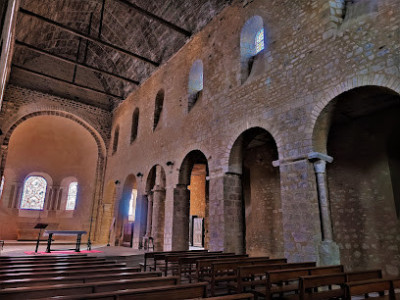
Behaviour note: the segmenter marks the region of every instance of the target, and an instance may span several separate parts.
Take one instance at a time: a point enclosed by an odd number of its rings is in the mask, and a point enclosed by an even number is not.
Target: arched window
[[[200,97],[203,89],[203,64],[201,60],[196,60],[193,64],[190,71],[189,76],[188,93],[189,91],[188,102],[188,110],[189,112],[196,102]]]
[[[112,154],[114,154],[117,150],[118,146],[119,134],[119,126],[117,126],[114,132],[114,137],[113,141]]]
[[[264,28],[260,29],[256,35],[255,42],[256,54],[260,52],[264,49]]]
[[[78,188],[78,182],[71,182],[69,185],[67,198],[66,209],[67,210],[74,210],[76,205],[77,196]]]
[[[30,176],[25,180],[23,191],[21,204],[20,208],[23,209],[39,210],[43,210],[44,203],[46,194],[47,182],[44,177],[38,176]]]
[[[253,16],[245,23],[241,31],[240,41],[241,57],[241,75],[242,83],[244,83],[247,79],[251,73],[256,55],[265,49],[265,44],[266,44],[264,27],[263,20],[260,16]]]
[[[136,205],[137,191],[136,189],[132,189],[131,196],[129,202],[129,206],[128,221],[133,222],[135,221],[135,215]]]
[[[164,91],[162,90],[160,90],[157,94],[155,101],[154,119],[153,130],[153,132],[156,128],[159,122],[161,113],[163,108],[164,96]]]
[[[131,138],[130,142],[132,143],[136,138],[138,133],[138,129],[139,115],[139,110],[140,109],[136,108],[132,116],[132,121],[131,134]]]

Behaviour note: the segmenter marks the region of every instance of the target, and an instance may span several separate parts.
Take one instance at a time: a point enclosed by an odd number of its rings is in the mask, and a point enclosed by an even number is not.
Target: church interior
[[[222,299],[270,299],[280,297],[313,298],[322,281],[318,276],[331,276],[321,270],[333,270],[336,277],[329,282],[329,291],[318,299],[351,298],[356,291],[385,293],[387,298],[400,300],[400,266],[400,120],[396,117],[400,112],[400,0],[182,0],[160,1],[126,0],[0,0],[1,41],[0,52],[0,248],[0,299],[32,299],[58,296],[62,299],[159,299],[186,299],[224,295]],[[80,281],[53,281],[66,287],[57,289],[39,288],[47,280],[56,280],[53,273],[42,279],[38,273],[21,273],[19,264],[29,265],[38,272],[48,265],[59,264],[95,270]],[[7,257],[7,245],[23,245],[32,252],[38,240],[50,253],[41,254],[22,252]],[[50,252],[51,241],[54,247],[69,244],[78,247],[74,254]],[[275,275],[283,270],[296,270],[296,276],[273,282]],[[113,289],[98,289],[100,282],[109,281],[115,274]],[[119,280],[129,280],[131,285],[116,289]],[[253,280],[262,265],[262,284]],[[18,278],[34,282],[31,287],[23,284]],[[202,261],[214,261],[202,270]],[[289,290],[289,280],[299,290]],[[97,282],[84,281],[98,276]],[[331,284],[341,287],[331,291]]]

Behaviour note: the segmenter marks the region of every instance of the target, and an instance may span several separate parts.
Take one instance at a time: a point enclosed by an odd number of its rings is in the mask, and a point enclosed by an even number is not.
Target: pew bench
[[[215,259],[201,259],[196,261],[196,274],[195,276],[198,281],[204,281],[206,276],[210,276],[211,272],[212,263],[221,261],[233,261],[248,258],[248,254],[243,254],[245,255],[236,255],[233,257],[226,257]]]
[[[148,260],[150,259],[154,259],[154,256],[157,254],[163,254],[184,253],[189,252],[189,250],[185,250],[183,251],[168,251],[152,252],[148,252],[144,254],[144,261],[143,263],[139,263],[139,268],[140,266],[141,270],[146,271],[148,264]],[[209,250],[190,250],[192,252],[199,253],[203,252],[207,252]],[[153,263],[154,265],[154,260]]]
[[[254,295],[250,293],[242,293],[240,294],[226,295],[222,296],[212,297],[207,298],[207,299],[212,300],[252,300],[254,299]]]
[[[119,280],[147,278],[161,277],[163,273],[159,272],[136,272],[132,273],[116,272],[118,273],[106,274],[93,274],[88,277],[84,275],[72,276],[61,276],[50,278],[43,278],[21,279],[16,279],[10,280],[0,281],[0,289],[20,287],[23,286],[28,287],[55,284],[85,283],[101,281],[112,280]]]
[[[42,267],[41,265],[40,267],[36,266],[23,268],[14,268],[10,267],[8,268],[4,268],[0,267],[0,276],[4,274],[20,273],[33,272],[42,272],[53,271],[74,270],[78,270],[82,269],[87,270],[95,268],[107,268],[126,267],[126,263],[106,262],[97,262],[95,263],[86,264],[66,265],[58,265]]]
[[[239,260],[234,261],[222,262],[218,262],[212,263],[211,270],[211,279],[205,278],[205,280],[210,282],[210,291],[212,296],[216,296],[215,295],[216,286],[222,283],[225,283],[227,288],[229,288],[229,283],[236,280],[237,276],[237,270],[239,266],[251,265],[256,264],[271,264],[286,263],[287,260],[283,258],[281,259],[271,259],[264,257],[255,257],[253,258],[247,258]]]
[[[172,260],[175,258],[182,256],[194,256],[199,254],[200,253],[204,255],[206,255],[211,252],[209,252],[206,250],[201,250],[199,251],[195,251],[197,252],[190,251],[183,253],[170,253],[156,254],[153,259],[154,263],[154,265],[149,267],[151,272],[152,271],[161,270],[165,272],[165,268],[168,269],[168,261]]]
[[[197,278],[196,273],[196,265],[198,260],[214,259],[227,258],[237,258],[246,257],[243,255],[237,255],[233,253],[220,253],[222,254],[210,255],[199,255],[187,257],[181,257],[178,262],[178,268],[176,272],[176,275],[181,276],[181,280],[184,279],[188,279],[189,283],[193,281],[192,280]]]
[[[176,300],[180,300],[194,298],[201,298],[206,297],[206,283],[193,283],[191,284],[179,285],[137,289],[132,289],[110,292],[97,293],[68,296],[59,296],[43,298],[37,298],[40,300],[48,299],[71,300],[98,299],[96,300],[123,299],[157,300],[169,300],[167,299]]]
[[[35,278],[50,278],[60,276],[69,276],[80,275],[91,276],[97,274],[112,274],[116,272],[129,272],[131,273],[138,272],[141,270],[138,268],[112,267],[99,267],[91,269],[69,270],[56,271],[36,272],[12,273],[8,273],[0,275],[0,281],[12,279]]]
[[[382,299],[395,300],[396,298],[400,299],[400,294],[395,295],[394,288],[395,284],[395,280],[385,279],[378,279],[376,280],[361,281],[346,283],[345,286],[345,300],[351,300],[352,296],[357,296],[358,299],[362,298],[364,299],[372,293],[377,293],[380,297],[371,297],[371,299],[382,300]]]
[[[96,258],[94,259],[87,259],[71,260],[67,259],[59,260],[53,260],[47,261],[49,260],[31,261],[26,261],[4,262],[0,262],[0,268],[14,267],[27,266],[39,266],[54,265],[67,264],[71,265],[76,264],[90,263],[97,262],[103,262],[108,261],[104,258]]]
[[[98,281],[90,283],[61,284],[53,285],[46,285],[34,287],[24,287],[4,289],[0,290],[0,299],[16,300],[23,299],[31,299],[48,297],[72,295],[89,294],[93,293],[114,292],[127,289],[149,288],[153,287],[177,285],[178,281],[178,277],[159,277],[157,278],[148,278],[124,280]]]
[[[228,287],[232,290],[238,293],[242,293],[250,289],[261,290],[266,288],[267,280],[266,273],[270,271],[286,269],[296,269],[316,267],[316,262],[304,262],[300,263],[274,264],[259,264],[248,266],[239,266],[237,274],[237,278],[235,282]]]

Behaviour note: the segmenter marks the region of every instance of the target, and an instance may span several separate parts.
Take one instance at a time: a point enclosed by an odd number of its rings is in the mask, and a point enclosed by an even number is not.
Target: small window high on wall
[[[131,134],[131,138],[130,142],[132,143],[137,137],[138,132],[139,116],[139,110],[140,109],[136,108],[132,116]]]
[[[135,220],[136,201],[137,195],[137,191],[136,189],[132,189],[131,196],[129,202],[129,206],[128,221],[130,222],[134,222]]]
[[[201,60],[196,60],[193,64],[190,71],[189,75],[188,92],[188,111],[190,111],[200,97],[203,89],[203,64]]]
[[[119,138],[119,126],[117,126],[114,132],[114,137],[113,141],[112,154],[113,154],[117,151]]]
[[[246,21],[242,29],[240,38],[241,60],[241,75],[242,83],[244,83],[251,73],[256,56],[265,49],[265,32],[264,28],[263,19],[259,16],[254,16]]]
[[[22,197],[20,209],[40,210],[43,210],[44,203],[46,194],[47,182],[43,177],[39,176],[30,176],[25,180]]]
[[[160,90],[157,94],[155,101],[154,118],[153,131],[155,130],[159,122],[161,114],[163,108],[164,96],[164,91],[162,90]]]
[[[78,182],[72,182],[69,184],[68,191],[66,207],[66,210],[74,210],[76,206],[77,195],[78,191]]]

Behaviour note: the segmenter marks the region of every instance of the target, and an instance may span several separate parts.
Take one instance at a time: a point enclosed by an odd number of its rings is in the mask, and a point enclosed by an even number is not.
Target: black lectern
[[[44,223],[43,223],[39,223],[35,225],[34,229],[40,229],[38,236],[37,242],[36,244],[35,253],[39,252],[38,251],[39,244],[40,240],[40,237],[42,229],[44,229],[49,225]]]

